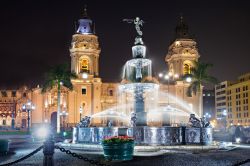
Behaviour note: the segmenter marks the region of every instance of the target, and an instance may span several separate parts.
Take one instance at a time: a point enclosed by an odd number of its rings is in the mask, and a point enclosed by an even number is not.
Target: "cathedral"
[[[62,86],[61,89],[61,100],[57,104],[57,87],[45,93],[42,93],[42,88],[38,86],[34,88],[23,87],[11,90],[2,89],[0,95],[0,128],[8,128],[13,127],[23,129],[27,128],[28,124],[28,118],[30,118],[30,126],[35,127],[45,123],[56,123],[57,109],[57,105],[59,104],[61,108],[62,118],[61,125],[74,126],[78,123],[82,117],[89,116],[119,105],[119,98],[118,87],[122,82],[113,83],[103,82],[99,75],[99,56],[101,56],[101,49],[98,40],[98,36],[95,32],[95,25],[87,13],[86,8],[84,14],[78,21],[78,28],[72,37],[71,46],[69,50],[71,59],[71,71],[77,73],[77,78],[71,80],[73,85],[73,90],[71,91]],[[199,55],[195,40],[190,36],[187,25],[181,16],[175,30],[175,39],[170,45],[165,57],[166,67],[166,71],[168,71],[168,81],[160,81],[162,75],[156,76],[159,81],[159,91],[171,94],[174,98],[160,97],[157,104],[162,107],[166,107],[173,104],[183,110],[187,109],[187,104],[191,109],[187,112],[196,114],[200,117],[203,113],[202,106],[202,95],[198,93],[194,94],[190,97],[185,94],[190,83],[180,78],[185,75],[190,73],[193,66],[192,62],[199,60]],[[29,113],[23,105],[29,101],[36,107]]]

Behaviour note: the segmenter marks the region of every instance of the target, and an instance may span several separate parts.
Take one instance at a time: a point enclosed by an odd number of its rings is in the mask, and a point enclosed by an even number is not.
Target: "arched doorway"
[[[57,112],[53,112],[51,115],[51,126],[53,131],[56,131],[57,123]]]

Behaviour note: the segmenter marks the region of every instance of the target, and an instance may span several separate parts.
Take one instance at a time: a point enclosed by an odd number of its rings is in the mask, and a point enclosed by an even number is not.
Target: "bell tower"
[[[176,27],[175,30],[175,39],[169,47],[165,60],[168,65],[169,72],[173,73],[174,74],[178,74],[179,76],[183,76],[190,73],[193,66],[193,61],[197,61],[200,56],[198,52],[197,45],[196,41],[193,39],[189,33],[188,26],[184,21],[182,16],[181,15],[179,22]]]
[[[87,14],[87,10],[85,6],[83,16],[78,21],[78,27],[74,34],[73,33],[70,51],[71,61],[71,71],[76,73],[78,77],[71,80],[73,85],[73,91],[69,91],[69,98],[68,96],[69,103],[68,108],[70,112],[69,117],[70,123],[77,123],[85,116],[90,116],[100,111],[101,109],[101,84],[102,86],[101,78],[99,78],[99,57],[101,50],[99,46],[98,38],[95,33],[95,29],[94,24],[92,20]]]
[[[71,59],[71,71],[76,73],[77,74],[79,79],[82,78],[86,77],[86,73],[87,74],[89,78],[99,77],[99,56],[101,49],[100,51],[99,45],[98,38],[95,34],[95,27],[93,22],[89,17],[87,14],[87,10],[85,6],[83,17],[82,18],[78,20],[78,28],[74,35],[72,37],[71,47],[70,51]]]

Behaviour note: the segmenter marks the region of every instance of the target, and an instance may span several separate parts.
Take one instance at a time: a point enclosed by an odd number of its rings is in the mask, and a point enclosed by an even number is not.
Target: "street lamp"
[[[192,78],[190,77],[186,77],[183,81],[183,100],[184,102],[185,94],[185,83],[191,83],[192,82]]]
[[[226,108],[224,111],[223,109],[223,114],[226,118],[227,112]]]
[[[65,111],[61,111],[63,112],[60,112],[60,116],[64,117],[63,118],[63,131],[65,131],[65,126],[66,116],[68,116],[68,112]]]
[[[13,130],[15,127],[15,117],[14,108],[12,111],[12,117],[11,124]]]
[[[158,75],[160,79],[161,78],[163,77],[163,73],[159,73]]]
[[[169,105],[169,81],[170,77],[167,73],[164,77],[165,80],[167,80],[168,90],[168,107]]]
[[[85,73],[85,71],[82,75],[83,80],[84,79],[87,79],[88,77],[88,73]]]
[[[169,94],[169,82],[172,77],[172,80],[180,78],[179,77],[179,75],[178,74],[174,74],[174,76],[172,72],[170,72],[164,76],[164,79],[167,80],[168,88],[168,96]],[[168,97],[168,107],[169,105],[169,95]]]
[[[206,118],[211,118],[211,114],[207,113],[204,115]]]
[[[176,73],[174,76],[175,79],[178,79],[179,77],[178,73],[177,75]]]
[[[82,119],[82,112],[83,110],[81,105],[79,110],[80,114],[80,122]]]
[[[192,83],[192,78],[191,77],[187,77],[186,80],[186,82],[190,83],[191,81]]]
[[[23,103],[22,109],[27,111],[28,113],[28,126],[27,130],[29,133],[30,129],[30,111],[34,110],[35,108],[34,104],[29,100],[28,101],[28,102],[24,104]]]

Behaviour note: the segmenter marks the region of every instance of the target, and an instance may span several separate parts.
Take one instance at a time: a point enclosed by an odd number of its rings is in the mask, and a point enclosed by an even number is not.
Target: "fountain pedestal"
[[[136,119],[137,117],[136,122],[136,126],[147,126],[147,112],[137,112],[136,115]]]
[[[165,112],[163,112],[162,115],[162,125],[165,126],[170,126],[171,124],[169,113]]]

